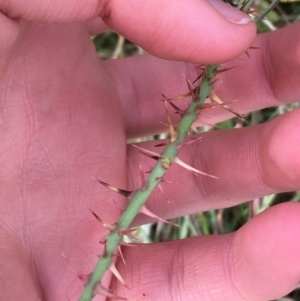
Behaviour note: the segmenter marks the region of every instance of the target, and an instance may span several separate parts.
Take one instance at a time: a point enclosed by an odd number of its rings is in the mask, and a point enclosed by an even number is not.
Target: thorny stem
[[[89,280],[79,300],[80,301],[91,301],[95,293],[97,285],[99,284],[104,274],[109,268],[117,251],[117,249],[123,238],[124,232],[121,231],[128,229],[131,223],[140,211],[155,187],[159,184],[168,168],[170,167],[177,156],[179,147],[186,137],[197,117],[197,109],[201,106],[212,91],[212,85],[214,81],[216,72],[219,66],[217,65],[210,65],[205,67],[199,86],[188,109],[183,117],[176,130],[177,134],[178,134],[176,139],[168,144],[154,168],[147,179],[145,185],[134,192],[126,209],[121,216],[116,225],[116,230],[110,232],[106,239],[105,247]],[[254,21],[257,23],[261,21],[277,4],[281,0],[273,0],[272,4]]]
[[[112,262],[115,253],[123,237],[122,230],[124,229],[128,229],[133,220],[140,211],[142,207],[146,202],[151,193],[159,183],[170,166],[178,154],[178,148],[184,140],[190,129],[197,117],[197,110],[204,102],[212,90],[212,84],[215,78],[215,72],[217,71],[218,65],[211,65],[206,67],[204,72],[201,78],[200,85],[188,109],[182,119],[176,130],[177,134],[178,134],[176,140],[168,144],[154,168],[147,179],[145,185],[134,192],[132,197],[128,206],[121,216],[117,224],[117,230],[110,232],[106,239],[106,242],[104,250],[101,255],[89,281],[85,288],[79,301],[91,301],[94,295],[94,292],[97,285],[101,280],[106,270],[108,270]]]

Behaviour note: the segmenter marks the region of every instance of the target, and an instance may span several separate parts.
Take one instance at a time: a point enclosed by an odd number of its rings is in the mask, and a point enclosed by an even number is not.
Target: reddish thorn
[[[238,67],[239,66],[232,66],[234,67],[230,67],[222,69],[217,69],[215,73],[218,74],[225,72]]]
[[[189,91],[191,96],[194,97],[196,90],[195,92],[195,88],[193,88],[192,83],[186,78],[185,77],[186,81],[186,82],[188,86]]]
[[[132,191],[130,191],[118,188],[107,183],[93,177],[92,178],[104,186],[115,192],[117,192],[117,193],[126,197],[129,197],[132,193]]]
[[[129,299],[122,297],[112,293],[112,291],[105,288],[99,283],[96,287],[94,293],[94,295],[98,294],[112,299],[123,300],[129,300]]]
[[[167,201],[169,204],[170,202],[168,198],[167,198],[165,194],[161,184],[158,184],[158,187],[161,192]],[[169,181],[168,183],[170,183]]]
[[[128,286],[123,278],[117,269],[114,263],[112,261],[110,268],[110,270],[119,281],[129,290],[131,290]]]
[[[120,245],[118,245],[118,252],[121,257],[121,258],[123,262],[125,266],[126,264],[125,259]]]
[[[177,224],[170,222],[162,218],[161,218],[155,214],[150,211],[144,204],[141,208],[140,213],[142,213],[150,217],[162,222],[175,226],[180,227]]]
[[[170,141],[173,142],[177,139],[178,135],[178,134],[175,129],[172,122],[168,109],[168,105],[167,105],[168,103],[166,99],[165,100],[165,107],[167,120],[170,134],[171,138],[170,136]]]
[[[185,142],[177,146],[177,149],[181,149],[179,148],[189,145],[202,139],[202,137],[197,137],[199,138],[190,138],[193,140],[186,142]]]
[[[181,116],[181,117],[185,114],[185,110],[183,110],[178,107],[170,101],[169,100],[169,104],[174,108],[175,112]]]
[[[196,174],[200,174],[214,178],[218,179],[217,178],[217,177],[203,172],[187,164],[181,160],[177,157],[174,159],[174,163],[175,163],[183,167],[189,171],[191,171]]]
[[[250,46],[249,49],[253,49],[256,50],[260,49],[260,47]]]
[[[138,243],[128,243],[123,241],[123,242],[120,243],[121,246],[131,247],[135,247],[139,245]]]
[[[83,282],[84,286],[86,286],[89,282],[92,275],[92,272],[91,274],[85,275],[77,275],[77,278]]]
[[[164,179],[163,177],[157,177],[155,178],[157,182],[158,181],[165,183],[171,184],[173,183],[169,181]]]
[[[210,96],[209,94],[210,99],[214,101],[218,104],[222,106],[223,108],[237,116],[243,119],[247,119],[247,117],[236,112],[227,104],[224,103],[214,92],[215,91],[211,91]]]
[[[165,142],[160,143],[153,146],[155,147],[160,147],[165,146],[168,144]]]
[[[104,238],[99,241],[100,244],[105,244],[107,240],[105,236]]]
[[[139,229],[137,228],[131,228],[129,229],[120,229],[119,232],[120,235],[125,235],[130,238],[134,240],[138,240],[139,239],[130,232],[134,232],[135,231]]]
[[[113,224],[107,223],[103,221],[102,220],[97,214],[90,209],[90,210],[93,215],[105,228],[106,229],[112,232],[116,231],[118,227],[118,225],[117,224]]]
[[[140,163],[139,168],[139,170],[142,183],[143,188],[145,185],[146,187],[146,181],[144,173],[142,169],[142,165]]]
[[[104,247],[104,249],[102,253],[99,257],[103,256],[101,257],[106,258],[108,257],[107,244],[105,244]]]
[[[160,154],[153,152],[149,150],[147,150],[136,145],[132,144],[133,147],[137,148],[140,152],[149,157],[153,159],[158,160],[161,156]]]
[[[164,100],[168,100],[168,98],[163,94],[161,94],[164,99],[163,98],[163,102]]]
[[[197,75],[197,78],[191,83],[194,84],[199,80],[200,80],[204,72],[203,70],[198,77]]]

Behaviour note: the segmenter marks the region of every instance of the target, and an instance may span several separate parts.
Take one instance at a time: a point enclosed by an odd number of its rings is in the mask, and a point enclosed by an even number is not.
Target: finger
[[[256,217],[236,233],[219,236],[204,236],[164,243],[139,245],[135,247],[125,248],[126,266],[120,261],[117,268],[129,286],[133,289],[136,299],[157,300],[216,300],[250,300],[257,301],[274,299],[283,296],[295,288],[299,281],[300,273],[299,263],[300,257],[299,237],[300,231],[297,226],[300,215],[300,205],[295,202],[274,207]],[[112,287],[119,295],[132,297],[129,292],[115,280]]]
[[[239,113],[244,113],[263,108],[296,101],[300,99],[300,88],[298,84],[300,80],[300,54],[299,50],[300,40],[295,39],[300,30],[300,23],[272,33],[259,35],[252,45],[260,49],[249,49],[250,58],[245,54],[241,57],[220,68],[236,67],[217,76],[218,80],[215,84],[215,92],[226,102],[236,101],[230,105]],[[162,93],[170,98],[186,93],[188,89],[184,76],[192,81],[202,72],[192,64],[165,61],[148,56],[140,56],[128,59],[105,61],[106,66],[114,71],[117,78],[116,86],[120,89],[119,93],[122,97],[127,127],[127,132],[129,137],[145,135],[165,131],[165,127],[160,123],[165,121],[165,115],[164,104],[160,101]],[[205,110],[203,122],[212,124],[235,116],[222,109]],[[174,103],[184,110],[188,105],[186,101],[175,101]],[[175,114],[173,109],[169,109],[174,123],[178,123],[180,117]]]
[[[90,35],[93,36],[101,33],[109,29],[108,27],[103,21],[100,17],[98,17],[92,20],[87,21],[87,28]]]
[[[133,42],[141,46],[148,52],[158,57],[175,60],[182,60],[197,63],[214,63],[227,61],[234,58],[245,51],[250,45],[255,35],[255,25],[250,20],[248,16],[227,4],[217,0],[213,0],[209,2],[205,0],[191,0],[185,1],[175,0],[171,3],[167,0],[159,1],[159,3],[155,0],[145,2],[141,5],[140,1],[136,0],[126,1],[116,0],[112,2],[111,0],[103,19],[111,28],[117,31]]]
[[[3,226],[3,221],[1,221],[0,234],[1,241],[0,252],[0,300],[20,300],[37,301],[42,300],[42,293],[38,287],[38,280],[33,269],[33,265],[30,261],[30,255],[25,250],[18,238],[13,234],[10,225],[5,229]],[[13,230],[14,234],[15,230]]]
[[[186,60],[193,62],[203,62],[207,63],[227,61],[239,55],[248,48],[255,35],[255,26],[250,17],[229,5],[218,0],[211,0],[211,2],[194,0],[185,1],[175,0],[171,3],[167,0],[161,1],[154,0],[141,3],[137,0],[125,1],[120,0],[108,1],[92,0],[87,3],[81,0],[60,2],[60,0],[50,1],[43,1],[33,0],[22,3],[16,0],[11,0],[8,5],[6,1],[0,5],[0,11],[12,18],[18,18],[28,20],[55,22],[59,21],[66,22],[79,22],[93,19],[100,16],[110,28],[122,34],[130,40],[141,46],[147,51],[162,58]]]
[[[201,175],[197,176],[177,165],[173,165],[164,177],[165,180],[172,183],[161,183],[164,194],[157,188],[147,202],[147,206],[158,215],[165,218],[171,218],[206,210],[228,207],[266,195],[281,192],[298,190],[300,188],[299,181],[300,176],[299,155],[299,149],[300,141],[297,129],[300,125],[300,108],[292,112],[281,116],[268,123],[246,128],[223,131],[217,131],[201,134],[202,140],[181,148],[179,156],[186,163],[204,172],[219,178],[215,179]],[[128,147],[128,167],[129,187],[135,189],[142,186],[139,165],[142,165],[145,172],[150,170],[155,163],[149,158],[143,155],[134,147]],[[157,142],[147,143],[138,145],[159,153],[160,148],[152,148]],[[141,215],[136,223],[150,222]]]

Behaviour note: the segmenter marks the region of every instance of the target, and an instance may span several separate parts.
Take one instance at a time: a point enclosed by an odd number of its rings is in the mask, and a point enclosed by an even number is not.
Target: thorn
[[[165,146],[168,144],[165,142],[160,143],[153,146],[155,147],[160,147]]]
[[[119,296],[115,294],[113,294],[113,292],[105,288],[99,283],[98,284],[95,289],[94,295],[101,295],[112,299],[121,300],[126,300],[128,301],[129,299]]]
[[[107,239],[106,236],[100,240],[99,243],[102,244],[106,244]]]
[[[122,246],[131,247],[135,247],[139,245],[138,243],[128,243],[123,241],[119,244]]]
[[[182,118],[183,116],[186,112],[186,110],[183,110],[178,107],[170,101],[169,100],[169,104],[174,108],[175,112],[181,116]]]
[[[116,267],[114,263],[112,262],[110,266],[110,270],[119,281],[129,290],[131,290],[127,285],[125,281],[120,274]]]
[[[139,229],[137,228],[131,228],[129,229],[120,229],[119,232],[120,235],[125,235],[131,239],[133,240],[137,240],[139,239],[130,232],[134,232],[135,231]]]
[[[196,68],[202,70],[203,71],[205,69],[205,65],[197,65]]]
[[[249,49],[253,49],[258,50],[260,49],[260,47],[250,46]]]
[[[142,213],[150,217],[162,222],[175,226],[179,227],[180,226],[176,224],[168,221],[162,218],[161,218],[152,212],[144,205],[143,205],[140,210],[140,213]]]
[[[168,123],[170,134],[171,138],[170,136],[170,141],[171,143],[175,141],[177,139],[178,135],[178,134],[175,129],[172,123],[169,113],[167,104],[167,100],[165,98],[165,103],[166,115]]]
[[[167,127],[168,127],[168,124],[160,121],[159,123]]]
[[[127,197],[131,196],[132,192],[133,191],[129,191],[121,189],[120,189],[109,184],[93,177],[91,178],[95,180],[104,186],[119,194],[124,196]]]
[[[192,95],[190,91],[174,97],[172,97],[168,99],[166,99],[170,102],[171,100],[175,101],[173,100],[179,100],[189,97],[191,97],[197,89],[198,88],[194,88],[193,91]],[[166,100],[165,99],[165,98],[161,100],[162,101]]]
[[[185,163],[177,157],[174,159],[174,163],[176,163],[181,166],[188,170],[193,172],[197,174],[201,174],[207,176],[218,179],[217,177],[203,172],[199,170],[194,168],[195,167],[192,167]]]
[[[185,142],[177,146],[177,149],[181,149],[180,148],[191,144],[201,140],[202,138],[203,137],[200,137],[196,138],[191,138],[191,141]]]
[[[102,252],[99,256],[99,257],[106,258],[108,257],[107,245],[107,241],[104,245],[104,248]]]
[[[151,158],[152,159],[157,160],[161,158],[161,155],[157,153],[153,152],[149,150],[147,150],[136,145],[132,144],[132,146],[138,149],[139,149],[140,152],[145,155]]]
[[[142,168],[142,164],[139,164],[139,171],[142,183],[142,187],[145,187],[146,185],[146,181],[144,173]]]
[[[212,86],[220,79],[215,78],[217,79],[214,79],[211,83],[210,81],[210,86]]]
[[[86,286],[89,282],[91,278],[92,274],[91,272],[90,274],[86,275],[77,275],[77,278],[83,282],[84,286]]]
[[[190,92],[189,92],[192,97],[193,99],[196,92],[196,89],[198,88],[193,88],[192,84],[186,77],[186,81]]]
[[[197,75],[197,78],[191,83],[194,84],[199,80],[200,80],[202,76],[204,73],[204,71],[202,71],[198,77]]]
[[[172,182],[164,179],[163,177],[157,177],[154,179],[159,180],[160,180],[160,183],[165,183],[172,184]]]
[[[200,111],[204,111],[204,110],[217,108],[222,107],[223,107],[227,104],[222,103],[224,104],[215,104],[209,103],[205,103],[197,107],[196,115],[197,114],[201,113],[200,112]]]
[[[237,66],[232,66],[234,67],[230,67],[222,69],[217,69],[215,72],[215,74],[219,74],[230,70],[239,67]]]
[[[102,220],[97,214],[90,209],[89,209],[93,215],[105,228],[106,229],[112,232],[115,232],[117,230],[118,226],[117,224],[112,224],[104,222]]]
[[[170,203],[169,199],[166,197],[165,193],[161,184],[160,182],[158,185],[159,190],[160,190],[164,197],[167,201],[169,203]],[[161,182],[167,182],[165,180],[161,180]],[[169,181],[168,183],[170,183]]]
[[[247,119],[248,118],[244,115],[242,115],[236,112],[230,107],[226,104],[212,91],[209,96],[212,100],[221,105],[228,111],[239,117],[243,119]]]
[[[238,9],[244,12],[244,9],[250,1],[251,0],[247,0],[243,2],[241,7]]]
[[[145,177],[144,173],[142,169],[142,165],[140,163],[139,168],[140,173],[142,184],[142,185],[140,189],[143,191],[147,190],[148,188],[148,184]]]
[[[250,50],[254,49],[255,50],[260,49],[260,47],[250,46],[252,47],[248,47],[250,48],[246,51],[245,52],[248,57],[249,58],[250,58],[249,51]]]
[[[163,101],[167,100],[168,101],[170,100],[163,94],[161,94],[164,99],[163,100]]]
[[[124,264],[125,266],[126,264],[125,259],[123,253],[121,249],[121,247],[122,246],[118,245],[118,253],[119,253]]]

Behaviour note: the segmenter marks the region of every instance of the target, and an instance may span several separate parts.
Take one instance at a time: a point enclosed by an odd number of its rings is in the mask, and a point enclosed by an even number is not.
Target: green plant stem
[[[157,163],[147,179],[145,185],[134,192],[128,206],[121,216],[119,220],[116,224],[116,230],[110,232],[106,239],[105,247],[91,276],[91,277],[82,294],[79,301],[91,301],[94,295],[95,289],[97,285],[101,280],[104,274],[109,268],[119,245],[123,238],[124,230],[128,229],[133,220],[138,214],[152,192],[162,179],[166,171],[174,161],[178,154],[179,147],[182,143],[189,132],[192,125],[195,121],[197,117],[197,110],[204,102],[212,90],[212,85],[215,78],[215,73],[219,65],[211,65],[206,67],[201,79],[199,88],[194,96],[192,101],[176,130],[177,134],[177,138],[166,147]]]
[[[264,11],[261,13],[257,19],[255,19],[255,23],[257,24],[272,10],[273,10],[280,1],[281,0],[273,0],[269,7]]]

